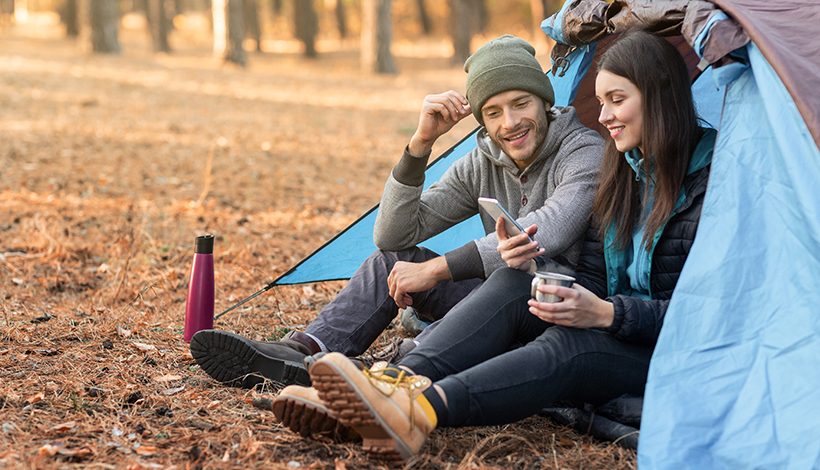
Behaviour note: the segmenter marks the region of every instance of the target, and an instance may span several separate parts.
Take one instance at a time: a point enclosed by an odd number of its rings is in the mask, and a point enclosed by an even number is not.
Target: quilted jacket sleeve
[[[613,324],[606,330],[617,338],[626,341],[650,345],[654,345],[657,340],[669,302],[669,300],[644,300],[624,295],[616,295],[607,299],[613,303],[615,314]]]

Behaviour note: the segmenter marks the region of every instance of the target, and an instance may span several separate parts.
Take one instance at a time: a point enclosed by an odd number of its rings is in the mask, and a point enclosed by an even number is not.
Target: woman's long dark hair
[[[643,169],[654,184],[654,202],[650,213],[645,220],[643,244],[649,251],[655,233],[673,212],[685,177],[691,156],[702,135],[692,98],[691,83],[686,65],[677,49],[664,39],[642,31],[634,31],[626,34],[604,53],[598,62],[596,73],[604,70],[627,79],[637,87],[642,96],[643,128],[641,132],[641,147],[644,152]],[[644,211],[639,194],[639,184],[623,153],[618,151],[612,138],[607,138],[602,170],[602,180],[593,205],[593,213],[600,223],[600,233],[602,241],[613,224],[615,232],[614,248],[623,249],[628,245],[636,225]],[[649,194],[644,193],[644,205]]]

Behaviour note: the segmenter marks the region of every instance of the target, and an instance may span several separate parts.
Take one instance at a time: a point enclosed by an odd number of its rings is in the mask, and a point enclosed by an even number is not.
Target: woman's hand
[[[540,284],[537,291],[547,294],[552,294],[562,297],[563,301],[555,303],[543,303],[531,298],[528,302],[530,312],[545,321],[559,325],[577,328],[607,328],[611,325],[614,318],[614,307],[612,303],[598,297],[582,286],[576,283],[570,288],[553,285]]]
[[[529,272],[534,272],[535,258],[543,253],[545,249],[536,249],[538,245],[537,241],[528,242],[528,236],[532,239],[537,231],[537,225],[532,225],[526,229],[525,232],[512,237],[507,234],[505,223],[503,218],[499,217],[496,221],[496,232],[498,240],[498,245],[497,249],[505,263],[510,267]]]

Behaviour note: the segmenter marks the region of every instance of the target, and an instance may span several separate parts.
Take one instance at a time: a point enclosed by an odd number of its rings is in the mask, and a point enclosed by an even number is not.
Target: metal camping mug
[[[576,279],[573,277],[551,272],[535,272],[531,285],[531,296],[540,302],[553,303],[563,301],[562,297],[555,295],[543,293],[537,290],[538,286],[542,284],[553,285],[557,285],[570,288]]]

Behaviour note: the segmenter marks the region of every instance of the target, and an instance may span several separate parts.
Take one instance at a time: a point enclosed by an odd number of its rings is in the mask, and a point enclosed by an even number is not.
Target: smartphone
[[[494,220],[497,220],[501,216],[505,221],[505,228],[510,236],[514,236],[526,231],[517,222],[496,199],[480,197],[478,201],[481,207],[485,209]],[[532,242],[532,238],[528,236],[529,241]]]

